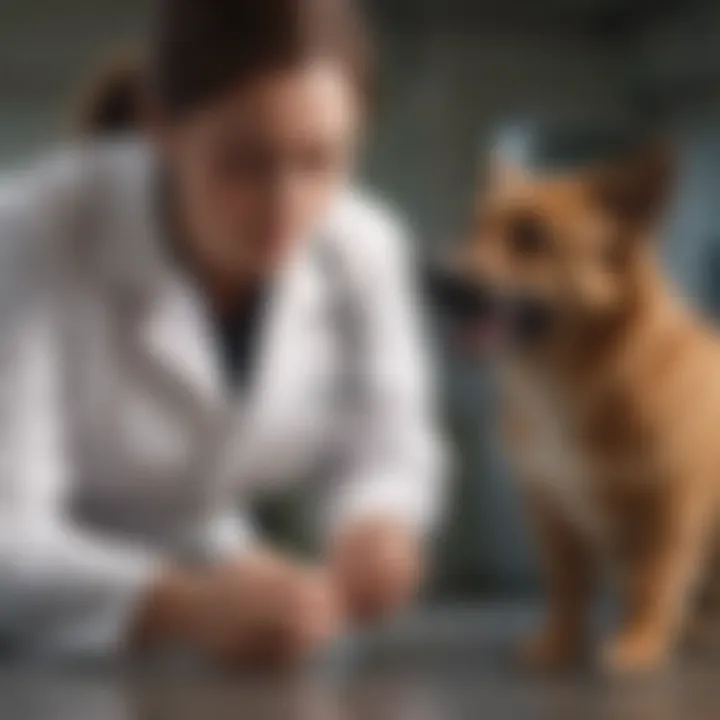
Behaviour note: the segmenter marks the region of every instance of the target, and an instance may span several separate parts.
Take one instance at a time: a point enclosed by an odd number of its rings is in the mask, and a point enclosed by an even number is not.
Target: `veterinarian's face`
[[[297,69],[263,76],[246,83],[176,123],[168,123],[159,135],[175,181],[182,221],[190,241],[197,244],[205,260],[234,272],[265,275],[281,264],[296,243],[310,234],[348,177],[359,127],[360,111],[356,90],[343,70],[330,62],[317,62]]]
[[[635,291],[638,268],[651,250],[644,240],[662,197],[660,165],[654,163],[659,158],[644,158],[630,162],[580,174],[533,175],[511,168],[498,168],[480,205],[471,239],[462,255],[462,267],[485,299],[486,307],[484,322],[493,325],[492,335],[509,341],[514,347],[535,348],[560,337],[573,338],[578,329],[584,330],[614,316],[625,307]]]

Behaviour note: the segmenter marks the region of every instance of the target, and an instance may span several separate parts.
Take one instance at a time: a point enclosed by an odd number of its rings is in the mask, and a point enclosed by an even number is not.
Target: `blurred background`
[[[370,0],[366,3],[379,33],[383,87],[365,170],[367,182],[401,208],[428,250],[461,234],[484,151],[508,128],[526,119],[564,113],[590,118],[619,115],[663,121],[680,149],[681,179],[677,200],[668,220],[663,251],[671,274],[691,298],[711,312],[720,313],[720,43],[720,3],[714,0]],[[151,0],[0,0],[0,163],[6,167],[22,162],[67,133],[71,101],[92,70],[111,50],[142,36]],[[533,562],[515,493],[498,446],[488,379],[446,350],[443,359],[447,423],[458,454],[452,511],[441,548],[436,596],[462,598],[524,592],[534,586]]]

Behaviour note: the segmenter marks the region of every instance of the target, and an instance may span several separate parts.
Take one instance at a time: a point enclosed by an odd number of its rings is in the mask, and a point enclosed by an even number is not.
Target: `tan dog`
[[[532,176],[506,167],[495,172],[479,213],[476,231],[464,257],[464,270],[484,293],[487,319],[504,338],[502,359],[509,449],[521,475],[543,560],[549,606],[547,625],[525,648],[525,660],[547,669],[573,661],[584,647],[588,610],[599,570],[609,570],[616,583],[622,607],[621,625],[605,646],[601,660],[614,672],[648,669],[664,661],[700,603],[716,548],[720,502],[720,346],[714,334],[676,299],[656,265],[653,229],[665,205],[671,173],[666,151],[654,147],[620,163],[581,173]]]

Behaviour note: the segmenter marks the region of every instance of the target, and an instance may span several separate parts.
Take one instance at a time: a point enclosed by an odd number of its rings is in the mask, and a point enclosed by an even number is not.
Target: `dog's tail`
[[[140,51],[126,50],[113,56],[94,73],[75,106],[71,122],[73,133],[83,138],[123,135],[142,130],[147,118],[147,94],[148,82],[145,59]]]

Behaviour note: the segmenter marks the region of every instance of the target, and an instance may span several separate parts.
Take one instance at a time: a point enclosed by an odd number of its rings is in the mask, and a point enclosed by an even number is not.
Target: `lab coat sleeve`
[[[377,517],[394,519],[423,534],[435,528],[442,507],[445,454],[442,440],[435,423],[432,379],[419,316],[418,298],[415,293],[413,269],[406,242],[406,234],[393,222],[380,217],[352,239],[356,254],[351,264],[361,344],[358,360],[359,390],[355,411],[347,430],[345,456],[330,507],[330,534],[336,532],[354,521]]]
[[[19,652],[33,656],[107,657],[122,650],[124,637],[141,593],[145,591],[160,561],[152,553],[91,534],[75,524],[67,514],[73,469],[64,434],[60,346],[50,281],[38,276],[49,269],[44,253],[27,259],[37,237],[26,233],[27,225],[0,197],[0,239],[4,262],[0,290],[3,301],[0,305],[0,640]],[[21,254],[27,261],[16,260]]]

